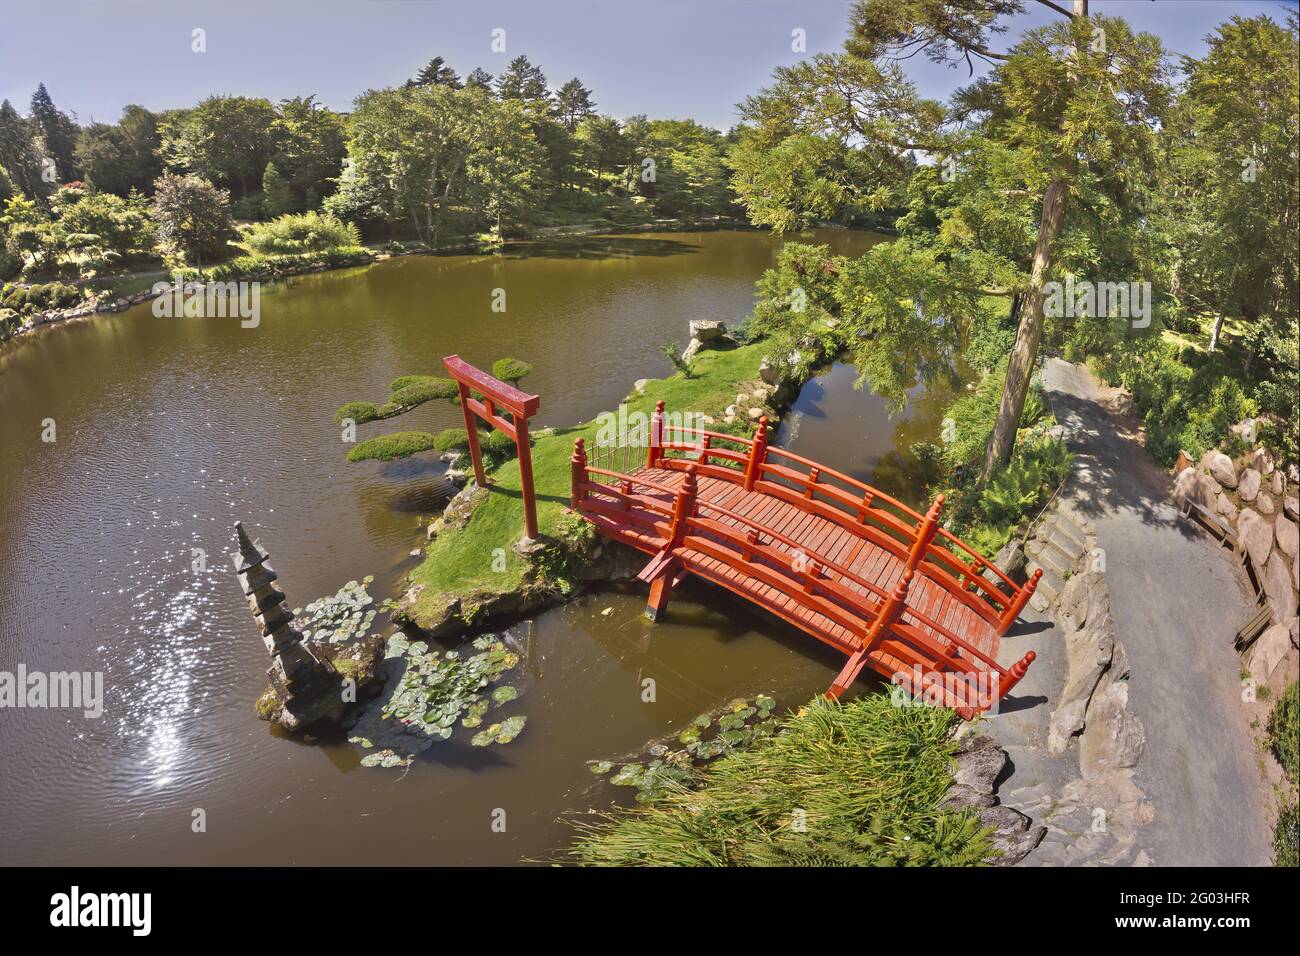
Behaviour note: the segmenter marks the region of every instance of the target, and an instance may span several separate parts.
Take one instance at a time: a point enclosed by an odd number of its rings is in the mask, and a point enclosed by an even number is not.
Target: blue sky
[[[619,116],[691,117],[724,130],[736,121],[735,104],[767,82],[772,69],[803,58],[791,50],[791,30],[805,30],[808,54],[838,49],[845,37],[847,0],[348,0],[72,0],[54,4],[32,0],[0,0],[0,93],[25,113],[37,81],[44,81],[57,104],[84,122],[115,120],[127,102],[158,109],[187,106],[212,93],[259,95],[274,99],[313,92],[330,107],[346,109],[359,91],[401,83],[434,55],[443,55],[462,75],[479,65],[496,74],[512,56],[523,52],[543,68],[554,87],[576,74],[593,91],[600,110]],[[1204,48],[1203,37],[1228,16],[1266,13],[1281,20],[1297,0],[1093,0],[1092,11],[1125,16],[1137,27],[1157,33],[1171,51],[1197,56]],[[941,97],[968,80],[965,70],[948,70],[917,57],[906,64],[926,95]],[[1014,23],[1004,43],[1025,28],[1058,16],[1028,0],[1029,12]],[[491,30],[505,28],[507,53],[491,52]],[[207,53],[191,52],[191,30],[206,30]]]

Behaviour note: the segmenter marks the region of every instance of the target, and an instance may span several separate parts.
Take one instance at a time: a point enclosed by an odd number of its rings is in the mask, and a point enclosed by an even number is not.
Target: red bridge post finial
[[[664,400],[658,400],[651,418],[650,425],[649,447],[647,457],[647,468],[656,468],[663,455],[663,446],[665,435],[665,404]]]
[[[997,633],[999,637],[1005,635],[1031,598],[1042,575],[1042,568],[1037,568],[1027,582],[1016,594],[998,622]]]
[[[998,698],[1004,697],[1025,675],[1029,667],[1036,658],[1036,653],[1031,650],[1026,653],[1023,658],[1018,661],[1007,670],[1006,676],[999,681]]]
[[[670,547],[681,547],[687,531],[687,521],[694,513],[697,493],[696,464],[692,463],[686,465],[684,479],[675,499],[671,527]]]
[[[571,457],[572,474],[571,479],[571,506],[574,511],[579,511],[581,502],[585,500],[586,466],[585,438],[579,437],[575,439],[573,453]]]

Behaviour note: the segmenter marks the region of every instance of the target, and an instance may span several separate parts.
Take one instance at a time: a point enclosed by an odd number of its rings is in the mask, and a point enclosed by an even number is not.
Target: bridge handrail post
[[[760,473],[761,466],[765,463],[767,444],[767,432],[768,420],[766,416],[761,416],[757,424],[749,458],[747,462],[744,477],[744,490],[752,491]]]
[[[574,443],[574,448],[571,458],[571,504],[574,511],[580,510],[580,504],[587,497],[585,488],[587,460],[584,437],[577,437]]]
[[[674,500],[673,514],[671,522],[670,546],[676,548],[682,546],[687,528],[687,519],[694,513],[697,493],[696,465],[692,463],[686,466],[684,480]]]
[[[998,621],[997,630],[998,636],[1003,636],[1010,628],[1029,601],[1036,589],[1038,582],[1042,575],[1042,568],[1035,570],[1033,574],[1028,581],[1016,594]]]
[[[999,680],[998,695],[999,699],[1006,696],[1013,687],[1023,678],[1029,667],[1036,658],[1035,652],[1031,650],[1026,653],[1023,658],[1011,666],[1006,672],[1006,677]]]
[[[664,410],[666,403],[662,400],[658,400],[650,421],[649,445],[646,464],[647,468],[656,468],[663,454],[665,417]]]
[[[919,566],[938,531],[939,517],[945,498],[944,494],[938,494],[919,526],[908,558],[907,567],[914,570]]]
[[[886,600],[879,615],[869,628],[864,651],[869,651],[879,643],[886,628],[900,618],[905,607],[910,585],[915,571],[910,567],[905,569],[901,578],[894,590]]]

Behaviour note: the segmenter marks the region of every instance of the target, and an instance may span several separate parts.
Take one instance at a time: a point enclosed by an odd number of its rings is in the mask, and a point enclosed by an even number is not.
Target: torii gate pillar
[[[464,361],[457,355],[444,357],[444,366],[449,376],[457,382],[476,484],[486,488],[487,483],[477,431],[477,418],[482,419],[514,439],[517,449],[525,514],[525,536],[530,540],[538,537],[535,494],[527,420],[538,412],[540,399],[490,375]],[[498,407],[510,412],[510,420],[499,414]],[[472,396],[471,389],[484,396],[481,401]]]

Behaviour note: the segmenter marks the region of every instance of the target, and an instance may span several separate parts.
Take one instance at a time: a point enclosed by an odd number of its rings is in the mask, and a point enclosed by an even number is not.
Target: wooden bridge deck
[[[709,504],[714,504],[797,541],[808,556],[827,558],[889,593],[897,586],[905,568],[905,561],[829,520],[761,491],[745,491],[743,486],[707,476],[698,480],[697,503],[707,517]],[[861,639],[839,623],[799,603],[775,587],[747,575],[722,560],[688,547],[680,552],[693,571],[802,626],[812,634],[850,654],[862,647]],[[925,616],[954,632],[992,658],[996,658],[1000,640],[994,628],[957,597],[924,577],[907,592],[906,604],[923,612]],[[666,544],[660,536],[612,518],[596,516],[593,522],[609,537],[617,537],[647,553],[656,554]],[[676,490],[686,478],[683,471],[642,467],[628,474]],[[825,576],[868,598],[868,589],[829,568]],[[797,549],[761,531],[758,541],[790,555]],[[718,513],[715,520],[744,532],[747,526],[730,515]],[[922,622],[924,631],[946,646],[951,643],[939,630]],[[671,496],[649,489],[645,493],[671,506]],[[976,658],[971,659],[976,666],[985,666]]]
[[[991,707],[1018,682],[1034,659],[1031,652],[1007,669],[998,664],[999,640],[1029,600],[1038,578],[1020,586],[939,525],[942,496],[922,515],[868,485],[766,443],[766,422],[761,420],[753,439],[686,428],[665,430],[662,402],[652,421],[647,449],[624,445],[601,447],[589,462],[583,439],[576,440],[572,464],[572,508],[605,535],[653,556],[639,577],[651,586],[647,612],[654,620],[665,609],[671,589],[689,573],[725,588],[843,652],[849,659],[827,694],[838,697],[867,666],[916,696],[947,705],[967,717]]]

